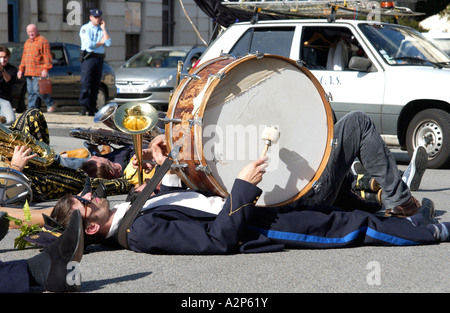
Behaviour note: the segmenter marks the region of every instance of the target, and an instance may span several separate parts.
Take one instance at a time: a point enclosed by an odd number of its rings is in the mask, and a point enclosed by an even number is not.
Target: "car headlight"
[[[152,83],[151,83],[149,87],[152,88],[162,87],[166,87],[168,86],[170,81],[172,81],[173,77],[173,75],[171,75],[165,78],[162,78]]]

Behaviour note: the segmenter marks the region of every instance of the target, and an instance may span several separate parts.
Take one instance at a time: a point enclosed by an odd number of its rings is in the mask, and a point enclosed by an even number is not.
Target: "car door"
[[[74,102],[78,104],[79,94],[80,96],[81,80],[81,74],[80,51],[80,46],[72,44],[65,44],[65,48],[66,56],[68,60],[74,83],[73,84],[72,88],[74,96]]]
[[[346,25],[324,24],[326,25],[313,24],[309,26],[303,26],[300,44],[301,59],[305,62],[305,66],[312,72],[319,81],[327,94],[331,95],[331,105],[338,119],[351,111],[358,110],[366,112],[374,122],[379,130],[382,130],[381,117],[385,86],[384,72],[381,67],[377,67],[376,60],[370,55],[370,51],[352,27]],[[365,71],[350,69],[352,56],[366,61],[370,66]]]
[[[58,101],[58,105],[62,106],[67,103],[73,101],[74,95],[74,78],[72,68],[69,66],[67,57],[64,49],[64,45],[56,44],[58,45],[51,45],[52,60],[53,66],[49,74],[52,82],[52,97]]]

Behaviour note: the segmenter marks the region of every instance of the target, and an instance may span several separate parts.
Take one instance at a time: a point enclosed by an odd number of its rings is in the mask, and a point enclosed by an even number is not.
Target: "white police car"
[[[200,64],[226,53],[233,54],[238,57],[251,53],[260,52],[285,56],[295,60],[302,60],[307,68],[317,77],[327,93],[331,94],[330,101],[338,119],[350,111],[359,110],[366,112],[374,121],[379,132],[389,145],[399,145],[411,155],[416,146],[423,145],[428,151],[430,168],[441,168],[450,166],[450,94],[447,89],[450,78],[450,57],[423,38],[420,33],[410,28],[395,24],[356,20],[337,20],[333,22],[318,19],[310,20],[301,19],[235,23],[227,28],[208,48],[201,57]]]

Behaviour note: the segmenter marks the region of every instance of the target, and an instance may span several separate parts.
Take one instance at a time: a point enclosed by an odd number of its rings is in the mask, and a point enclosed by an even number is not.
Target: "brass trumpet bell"
[[[114,117],[114,122],[117,127],[122,131],[126,133],[135,134],[140,134],[149,131],[155,127],[158,121],[159,116],[157,110],[151,105],[145,102],[127,102],[119,107],[116,111]]]
[[[120,131],[133,135],[133,141],[138,167],[138,175],[139,185],[143,184],[142,158],[143,142],[143,134],[153,129],[156,125],[159,118],[157,110],[151,105],[145,102],[128,102],[118,107],[115,111],[114,120],[115,124]]]

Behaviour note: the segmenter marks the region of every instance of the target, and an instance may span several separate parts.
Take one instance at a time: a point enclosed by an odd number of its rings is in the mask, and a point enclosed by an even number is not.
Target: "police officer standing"
[[[89,17],[90,21],[82,26],[79,33],[81,41],[81,86],[79,102],[81,107],[79,115],[85,115],[94,116],[97,111],[96,106],[98,92],[102,75],[103,63],[105,55],[105,46],[110,46],[111,42],[111,39],[105,27],[105,22],[102,18],[102,11],[98,9],[91,9]]]

